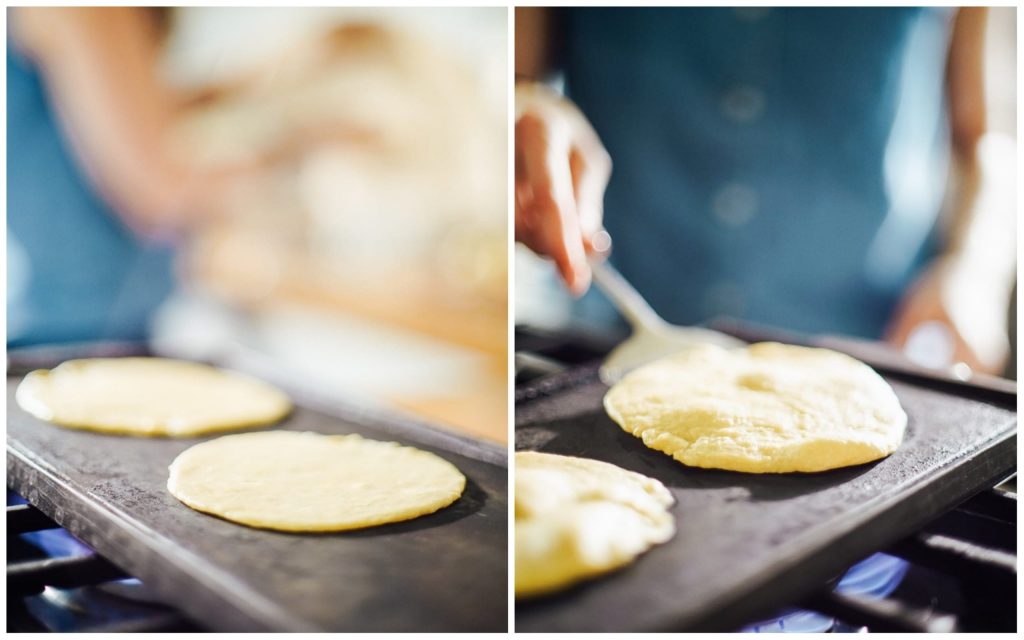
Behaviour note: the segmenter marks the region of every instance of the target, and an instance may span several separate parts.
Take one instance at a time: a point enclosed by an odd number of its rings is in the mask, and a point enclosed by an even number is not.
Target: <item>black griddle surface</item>
[[[1015,394],[995,395],[1004,402],[985,401],[936,389],[888,378],[910,418],[904,442],[893,455],[874,463],[814,474],[757,475],[686,467],[622,430],[605,414],[601,403],[607,387],[598,380],[596,365],[573,369],[517,390],[515,449],[533,450],[602,460],[661,480],[673,493],[677,533],[670,541],[647,552],[630,567],[578,585],[557,595],[516,601],[516,631],[732,631],[802,597],[836,577],[851,564],[909,534],[958,503],[1007,476],[1016,465],[1016,427]],[[979,397],[989,401],[994,394],[979,391]]]
[[[456,465],[469,480],[463,497],[438,513],[401,523],[345,533],[325,534],[292,534],[249,528],[194,511],[172,497],[166,489],[168,464],[184,449],[217,435],[191,439],[152,439],[112,436],[65,429],[34,419],[19,408],[13,397],[21,377],[8,377],[7,484],[64,527],[208,628],[227,631],[453,631],[460,630],[505,631],[507,626],[507,471],[503,451],[395,417],[391,422],[355,411],[343,418],[299,406],[289,418],[273,428],[331,434],[358,433],[370,438],[398,441],[432,451]]]

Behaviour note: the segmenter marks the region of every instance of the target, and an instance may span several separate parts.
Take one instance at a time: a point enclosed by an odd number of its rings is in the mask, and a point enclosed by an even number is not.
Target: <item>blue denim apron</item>
[[[803,332],[833,332],[868,337],[879,337],[902,292],[936,249],[936,228],[950,157],[943,77],[953,11],[946,9],[895,8],[815,9],[655,9],[569,9],[563,14],[566,91],[590,119],[614,160],[614,171],[606,196],[606,225],[614,240],[613,262],[663,316],[676,323],[695,324],[722,315]],[[583,317],[614,317],[600,294],[590,293],[576,311]]]
[[[132,340],[144,339],[151,314],[173,289],[172,248],[164,244],[142,241],[123,225],[114,212],[96,194],[71,156],[69,144],[62,136],[40,78],[29,62],[9,46],[7,68],[7,344],[11,346],[105,339]]]

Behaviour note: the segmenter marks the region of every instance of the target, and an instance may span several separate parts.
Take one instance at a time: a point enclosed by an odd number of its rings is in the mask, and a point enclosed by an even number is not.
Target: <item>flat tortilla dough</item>
[[[685,465],[756,473],[815,472],[870,462],[891,454],[901,443],[908,419],[891,387],[870,367],[846,355],[829,350],[761,342],[745,348],[728,350],[708,344],[646,365],[627,375],[606,394],[603,402],[608,415],[626,431],[642,439],[646,446],[662,451]]]
[[[197,363],[161,358],[133,358],[70,359],[52,370],[37,370],[28,374],[17,388],[16,399],[20,407],[36,417],[65,427],[125,435],[186,437],[277,422],[291,411],[291,403],[285,394],[260,381]]]
[[[604,462],[581,458],[534,452],[517,452],[515,459],[515,597],[530,597],[553,592],[590,577],[605,573],[628,564],[652,546],[666,541],[675,534],[674,519],[666,510],[675,502],[669,491],[658,481]]]
[[[272,431],[223,436],[194,446],[181,453],[171,464],[167,490],[190,508],[253,527],[295,532],[321,532],[351,530],[407,520],[435,512],[459,499],[467,481],[454,465],[431,453],[395,443],[371,440],[355,435],[324,435],[308,432]]]

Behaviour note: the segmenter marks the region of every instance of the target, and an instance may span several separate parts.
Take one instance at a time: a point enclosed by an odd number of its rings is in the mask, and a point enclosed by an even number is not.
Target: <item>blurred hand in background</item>
[[[206,171],[171,153],[169,136],[189,111],[195,96],[176,91],[159,77],[159,62],[167,25],[166,10],[128,7],[108,8],[25,8],[13,11],[14,41],[36,66],[46,86],[47,95],[77,158],[92,182],[125,221],[134,228],[151,232],[186,228],[217,211],[225,190],[238,175],[259,164],[257,158],[215,171]]]

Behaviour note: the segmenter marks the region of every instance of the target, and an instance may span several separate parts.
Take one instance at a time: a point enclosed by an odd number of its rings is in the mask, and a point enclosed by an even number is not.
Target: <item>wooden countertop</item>
[[[460,291],[434,277],[408,268],[388,274],[378,272],[371,278],[354,276],[339,270],[338,265],[287,250],[263,240],[253,251],[253,238],[245,238],[248,248],[223,235],[215,243],[205,242],[202,252],[194,252],[189,263],[192,278],[219,295],[256,310],[269,303],[294,303],[327,314],[353,316],[471,350],[481,356],[486,364],[474,373],[471,388],[453,389],[437,395],[409,397],[398,395],[384,398],[398,408],[472,436],[503,444],[508,442],[508,308],[505,294]]]

